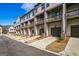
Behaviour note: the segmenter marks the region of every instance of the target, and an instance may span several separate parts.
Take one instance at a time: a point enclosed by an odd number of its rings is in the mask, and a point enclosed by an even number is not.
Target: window
[[[56,13],[54,12],[50,13],[49,13],[48,17],[50,18],[55,17]]]
[[[30,14],[28,16],[30,19]]]
[[[47,2],[46,7],[49,7],[49,3],[48,4]]]
[[[12,31],[13,31],[13,29],[9,29]]]
[[[20,21],[21,23],[21,18]]]
[[[52,15],[54,18],[56,16],[56,12],[55,11]]]
[[[35,11],[35,13],[37,13],[37,9],[39,8],[36,8]]]
[[[57,12],[57,16],[61,15],[60,14],[60,12]]]
[[[27,22],[25,22],[25,25],[27,25]]]
[[[43,28],[39,30],[39,34],[42,35],[44,33],[44,29]]]
[[[28,16],[27,14],[27,18],[28,20]]]
[[[23,17],[23,20],[25,20],[25,17]]]
[[[42,9],[44,9],[44,4],[42,4]]]
[[[34,16],[34,10],[32,13],[32,16]]]

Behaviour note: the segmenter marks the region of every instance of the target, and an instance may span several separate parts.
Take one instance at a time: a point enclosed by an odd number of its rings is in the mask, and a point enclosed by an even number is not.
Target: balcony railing
[[[28,27],[33,27],[34,26],[34,22],[30,22],[30,24],[28,24]]]
[[[19,30],[20,30],[20,27],[17,27],[14,29]]]
[[[24,25],[20,25],[21,29],[24,28]]]
[[[29,26],[26,24],[25,23],[24,28],[27,28]]]
[[[44,18],[40,19],[41,20],[37,19],[38,20],[34,23],[38,25],[40,24],[43,24],[44,22]]]
[[[48,17],[46,21],[46,22],[50,22],[62,20],[62,15],[58,15],[53,17]]]
[[[75,9],[77,10],[68,11],[66,16],[67,18],[68,19],[75,18],[79,17],[79,9]]]

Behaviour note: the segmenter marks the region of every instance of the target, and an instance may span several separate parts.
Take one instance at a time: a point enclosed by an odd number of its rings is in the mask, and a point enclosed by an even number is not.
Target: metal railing
[[[32,27],[34,24],[34,22],[30,22],[30,24],[28,24],[28,27]]]
[[[69,18],[79,17],[79,9],[75,9],[77,10],[72,10],[67,12],[66,17]]]
[[[67,11],[66,16],[67,19],[72,18],[79,17],[79,9],[74,9],[76,10]],[[63,18],[62,14],[52,17],[54,16],[51,17],[48,17],[46,21],[49,22],[55,21],[62,20],[62,16]]]
[[[53,17],[48,17],[46,21],[49,22],[55,21],[62,20],[62,15],[60,14],[61,15],[51,16]]]
[[[34,23],[39,24],[43,24],[44,22],[44,18],[39,19],[41,20],[37,19],[38,20]]]
[[[25,23],[24,28],[27,28],[28,26],[28,24],[26,24]]]

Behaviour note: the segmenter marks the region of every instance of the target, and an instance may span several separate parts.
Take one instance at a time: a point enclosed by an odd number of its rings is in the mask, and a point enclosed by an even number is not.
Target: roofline
[[[38,3],[33,7],[35,7],[41,4],[42,3]]]
[[[21,18],[28,14],[32,11],[34,10],[34,8],[32,9],[20,17]]]
[[[40,5],[42,3],[37,3],[34,7],[34,8],[33,8],[22,16],[19,18],[21,18],[28,14],[35,9],[36,6]]]
[[[43,3],[38,3],[33,7],[35,8],[33,8],[29,11],[21,16],[19,17],[21,18],[28,14],[36,8],[34,7],[36,7],[41,4]],[[62,4],[62,3],[61,2],[61,4]]]

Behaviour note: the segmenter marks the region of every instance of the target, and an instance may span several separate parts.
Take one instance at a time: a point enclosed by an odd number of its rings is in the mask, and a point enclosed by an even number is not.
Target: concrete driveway
[[[67,45],[64,51],[61,52],[62,54],[72,56],[79,56],[79,38],[71,37],[69,40]]]

